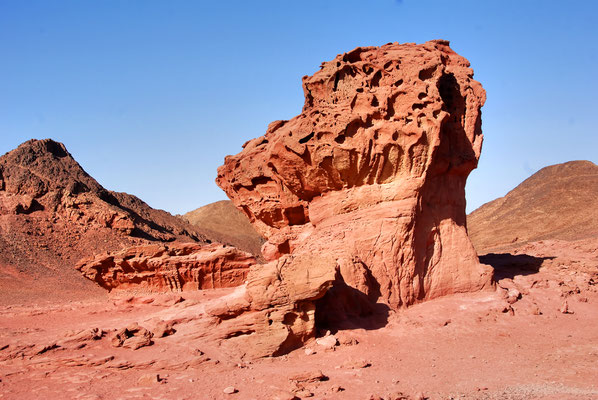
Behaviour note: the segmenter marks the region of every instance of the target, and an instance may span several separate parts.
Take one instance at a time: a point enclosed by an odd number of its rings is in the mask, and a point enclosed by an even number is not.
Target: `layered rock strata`
[[[76,267],[86,277],[108,290],[137,290],[153,292],[175,292],[213,288],[233,287],[241,285],[245,282],[248,270],[256,261],[252,255],[233,248],[219,244],[204,245],[189,243],[175,243],[171,244],[160,244],[132,247],[122,251],[81,261]]]
[[[275,287],[293,288],[296,283],[284,279],[298,274],[315,287],[327,287],[308,299],[298,301],[291,306],[292,311],[275,320],[272,316],[281,305],[275,297],[268,298],[257,308],[269,310],[268,325],[287,329],[286,342],[296,341],[290,322],[302,317],[308,334],[312,334],[316,317],[324,323],[352,314],[359,316],[370,313],[377,302],[395,309],[428,299],[459,292],[476,291],[492,285],[491,268],[481,265],[467,235],[465,215],[465,184],[468,174],[476,167],[482,145],[481,110],[486,94],[479,82],[475,81],[468,61],[451,50],[447,41],[437,40],[421,44],[389,44],[379,47],[360,47],[324,63],[313,76],[303,78],[305,103],[301,114],[288,121],[277,121],[270,124],[265,135],[245,143],[241,153],[228,157],[218,171],[217,183],[267,240],[262,251],[269,264],[257,267],[262,275],[271,270],[271,278],[247,284],[261,286],[260,293]],[[313,315],[300,312],[305,307],[315,310]],[[248,291],[244,296],[251,305],[254,298]],[[311,276],[328,277],[325,284]],[[312,262],[298,261],[309,256]]]

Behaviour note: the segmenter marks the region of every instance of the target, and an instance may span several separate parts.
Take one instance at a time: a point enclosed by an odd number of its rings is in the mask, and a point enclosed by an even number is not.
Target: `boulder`
[[[270,263],[253,267],[249,277],[262,277],[247,284],[259,297],[247,297],[247,310],[258,309],[269,315],[286,315],[292,304],[307,335],[294,336],[294,340],[313,336],[315,315],[323,325],[337,323],[344,318],[366,316],[378,310],[376,303],[395,309],[453,293],[476,291],[492,286],[492,269],[480,263],[467,234],[465,214],[465,185],[468,175],[477,165],[482,145],[481,108],[485,101],[485,92],[479,82],[475,81],[468,61],[451,50],[447,41],[435,40],[422,44],[389,44],[379,47],[359,47],[323,64],[317,73],[303,78],[305,103],[301,114],[288,121],[276,121],[270,124],[265,135],[245,143],[241,153],[227,157],[218,171],[217,183],[266,239],[261,252]],[[326,277],[325,282],[311,278],[307,289],[305,280],[293,281],[284,277],[297,275]],[[279,287],[306,295],[280,297]],[[273,327],[290,326],[269,316]],[[297,314],[298,304],[307,312]],[[246,325],[246,331],[262,331]],[[290,337],[281,329],[281,339]]]

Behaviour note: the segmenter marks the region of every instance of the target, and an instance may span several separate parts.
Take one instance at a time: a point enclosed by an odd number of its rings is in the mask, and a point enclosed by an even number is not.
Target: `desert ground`
[[[175,399],[282,399],[303,398],[338,399],[598,399],[598,273],[598,241],[593,239],[577,242],[551,240],[533,243],[507,253],[483,256],[481,260],[495,266],[498,280],[496,289],[472,294],[449,296],[420,304],[400,312],[393,312],[368,326],[318,333],[319,337],[287,355],[246,361],[238,354],[230,354],[207,338],[211,323],[203,312],[207,303],[236,289],[217,289],[191,293],[144,296],[122,295],[81,301],[5,306],[1,309],[0,397],[10,399],[62,398],[85,399],[137,399],[152,398]],[[138,349],[114,347],[110,339],[118,330],[136,323],[155,332],[159,320],[173,324],[174,333],[160,338],[154,337],[151,344]],[[231,386],[235,393],[224,393]]]

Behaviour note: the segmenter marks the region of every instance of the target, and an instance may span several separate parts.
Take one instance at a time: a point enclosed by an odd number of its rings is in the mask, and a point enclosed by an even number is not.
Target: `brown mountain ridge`
[[[211,203],[197,209],[189,212],[180,217],[195,226],[199,227],[212,238],[222,243],[226,243],[245,251],[247,251],[257,256],[261,255],[261,247],[264,242],[264,240],[254,228],[249,221],[248,217],[235,207],[233,203],[229,200],[224,200]]]
[[[504,248],[529,242],[549,239],[576,240],[598,235],[598,166],[589,161],[572,161],[543,168],[524,181],[505,196],[485,204],[468,215],[467,219],[469,235],[478,253],[482,254]]]

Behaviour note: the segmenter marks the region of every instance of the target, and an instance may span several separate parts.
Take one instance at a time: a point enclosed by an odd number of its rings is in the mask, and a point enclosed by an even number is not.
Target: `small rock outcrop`
[[[191,243],[174,243],[170,244],[158,244],[132,247],[116,253],[98,256],[81,261],[76,267],[86,277],[108,290],[142,290],[152,292],[175,292],[213,288],[232,287],[242,285],[246,279],[248,268],[257,261],[251,254],[240,251],[235,248],[217,244],[203,245]]]
[[[267,240],[262,249],[263,256],[270,262],[251,271],[242,314],[253,314],[254,323],[245,325],[245,331],[257,332],[280,328],[278,352],[288,351],[313,333],[316,318],[323,324],[336,322],[344,316],[360,316],[371,314],[376,303],[394,309],[451,293],[477,291],[492,285],[492,269],[481,264],[467,235],[465,215],[465,184],[468,175],[477,165],[482,145],[481,108],[485,101],[485,91],[474,78],[468,61],[451,50],[447,41],[437,40],[421,44],[389,44],[379,47],[360,47],[324,63],[313,76],[303,78],[305,103],[301,114],[288,121],[277,121],[270,124],[265,135],[244,144],[242,153],[228,157],[218,171],[217,183]],[[277,297],[281,288],[291,293],[297,289],[301,296]],[[260,292],[258,307],[250,291]],[[302,326],[299,336],[295,333],[298,320]],[[287,277],[302,278],[300,285]],[[250,281],[252,276],[262,276],[259,280]]]

